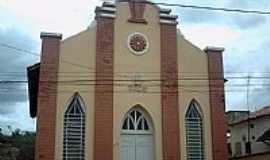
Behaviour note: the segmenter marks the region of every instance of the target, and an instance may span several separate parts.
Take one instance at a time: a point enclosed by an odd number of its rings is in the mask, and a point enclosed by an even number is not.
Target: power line
[[[270,72],[265,71],[261,72],[244,72],[238,71],[234,72],[230,71],[224,71],[222,73],[229,74],[269,74],[270,76]],[[127,71],[123,72],[113,72],[116,73],[122,73],[139,74],[160,74],[160,72],[150,71]],[[57,73],[66,74],[88,74],[97,73],[94,71],[75,71],[77,72],[71,71],[67,71],[63,72],[59,72]],[[177,73],[185,74],[198,75],[203,75],[207,76],[210,73],[220,73],[222,72],[217,72],[189,72],[181,71]],[[0,72],[0,74],[25,74],[25,72],[15,71],[10,71],[6,72]],[[42,71],[45,72],[51,72],[49,71]]]
[[[162,81],[160,74],[161,73],[157,73],[157,75],[153,75],[137,73],[129,72],[131,73],[121,72],[114,72],[114,80],[128,80],[126,79],[133,81],[137,80],[138,81]],[[70,74],[58,72],[59,78],[65,80],[72,80],[77,79],[75,80],[95,81],[96,74],[95,73],[89,72],[90,73],[80,74],[72,73]],[[180,78],[174,79],[170,79],[172,80],[176,80],[185,81],[189,80],[190,81],[194,81],[213,80],[221,80],[221,78],[211,79],[209,79],[208,74],[204,75],[193,75],[192,73],[189,75],[181,73],[183,72],[178,72],[179,75],[180,73]],[[225,76],[225,79],[228,79],[230,83],[231,81],[232,80],[245,80],[249,78],[253,80],[258,80],[262,81],[269,80],[270,76],[267,74],[259,76],[248,76],[250,77],[244,76]],[[5,80],[10,80],[7,78],[13,77],[22,78],[26,78],[26,74],[25,73],[21,74],[1,74],[0,72],[0,79]],[[106,80],[111,79],[111,75],[109,74],[103,74],[99,76],[101,77],[101,78]],[[136,79],[136,75],[138,75],[142,78]],[[45,71],[45,73],[47,72],[51,72],[49,71]]]
[[[190,5],[168,3],[161,3],[147,2],[143,2],[141,3],[146,3],[159,5],[163,6],[176,7],[187,8],[203,10],[220,11],[231,12],[235,12],[245,14],[253,14],[266,15],[270,15],[270,11],[251,10],[237,9],[228,8],[222,7],[216,7],[206,6]]]
[[[40,83],[57,83],[62,86],[62,85],[75,86],[92,86],[101,85],[106,86],[125,87],[133,87],[131,86],[137,87],[135,86],[142,87],[153,88],[158,87],[158,88],[162,86],[162,84],[160,83],[155,83],[151,82],[147,83],[139,83],[129,80],[125,81],[121,81],[117,83],[110,81],[112,82],[99,82],[99,81],[92,83],[84,83],[84,81],[79,81],[75,80],[77,81],[40,81]],[[172,84],[164,85],[164,87],[182,88],[182,87],[190,89],[201,90],[209,90],[209,84],[193,84],[179,83],[178,85]],[[251,90],[262,89],[270,90],[270,84],[259,84],[253,83],[255,84],[250,84],[248,85],[253,88]],[[226,85],[225,88],[226,92],[228,90],[234,89],[238,90],[242,88],[246,88],[248,84],[233,84],[229,85]],[[28,82],[26,81],[2,81],[0,84],[8,85],[9,84],[25,84]],[[224,85],[212,85],[211,87],[216,90],[218,90],[223,89]],[[133,83],[128,83],[131,82]],[[4,89],[6,88],[1,88]]]
[[[134,74],[149,74],[146,76],[150,76],[152,73],[152,76],[156,76],[153,74],[155,74],[160,77],[160,72],[142,71],[140,72],[112,72],[115,74],[120,77],[129,77],[133,75]],[[3,43],[0,43],[1,46],[11,49],[15,50],[21,53],[24,53],[40,57],[41,56],[37,53],[33,52],[7,44]],[[206,76],[205,79],[208,79],[208,74],[210,73],[194,72],[177,72],[183,75],[184,74],[190,74],[191,77],[190,78],[194,78],[194,75],[202,76]],[[94,68],[79,64],[68,61],[64,59],[60,60],[61,61],[68,64],[69,64],[82,68],[93,70],[95,70]],[[97,72],[93,71],[88,71],[86,72],[60,72],[58,73],[65,74],[74,74],[74,77],[77,77],[77,74],[93,74]],[[1,76],[9,74],[10,75],[15,74],[26,73],[24,72],[0,72],[2,74]],[[245,79],[248,77],[240,77],[230,76],[232,77],[227,76],[224,78],[235,79]],[[243,74],[248,73],[246,72],[223,72],[226,74]],[[254,77],[250,76],[249,78],[262,79],[270,79],[270,77],[262,77],[264,76],[258,77],[260,76]],[[250,73],[256,74],[260,74],[264,73],[266,74],[270,74],[270,72],[248,72]],[[220,73],[218,72],[211,72],[214,73]],[[106,74],[103,74],[103,76],[106,76]],[[205,78],[198,77],[201,78],[202,80]],[[47,72],[51,72],[49,71],[44,71]],[[124,75],[125,74],[129,74],[128,75]],[[124,74],[123,75],[119,75],[122,74]],[[70,75],[71,77],[73,76],[71,75]],[[87,76],[89,75],[84,75]],[[188,77],[184,77],[187,78],[188,78]]]
[[[194,75],[191,77],[183,77],[175,80],[190,80],[188,81],[195,80],[210,80],[207,75],[210,73],[206,73],[196,72],[197,73],[191,72],[181,72],[182,76],[184,74],[182,73]],[[41,56],[39,54],[23,49],[15,47],[10,45],[4,44],[1,43],[1,46],[15,50],[21,52],[19,53],[24,53],[37,56]],[[201,87],[208,87],[200,84],[194,85],[187,84],[183,85],[179,84],[178,87],[196,87],[194,91],[193,89],[192,92],[210,92],[206,90],[202,91],[201,89],[204,89]],[[154,79],[134,80],[122,80],[115,79],[112,81],[116,82],[118,81],[121,82],[154,82],[156,81],[159,82],[163,80],[159,79]],[[225,78],[232,79],[245,79],[249,78],[258,79],[270,79],[270,77],[262,76],[255,76],[251,77],[251,76],[247,77],[243,76],[233,76],[231,77],[227,77]],[[131,84],[114,84],[110,83],[108,84],[100,83],[96,83],[94,84],[71,84],[74,85],[105,85],[126,86]],[[7,80],[3,81],[0,81],[0,84],[7,84],[24,83],[28,83],[28,81],[16,81]],[[117,77],[129,77],[133,75],[134,74],[138,74],[136,71],[136,73],[124,72],[113,72],[117,74],[117,73],[132,74],[130,75],[122,75],[118,74],[113,76]],[[82,82],[89,82],[87,81],[94,82],[103,81],[105,80],[86,79],[82,80],[76,80],[70,81],[73,82],[77,82],[75,83]],[[152,74],[158,74],[156,75],[160,77],[160,73],[156,72],[143,72],[139,74],[145,74],[148,76]],[[85,68],[85,66],[73,63],[68,61],[62,60],[65,63],[71,64],[82,68]],[[245,87],[245,85],[243,84],[238,84],[234,85],[225,85],[228,87]],[[83,76],[81,75],[78,77],[78,72],[74,72],[73,75],[70,75],[71,78],[74,77],[79,78]],[[253,86],[267,86],[270,84],[255,84]],[[94,71],[89,71],[87,72],[82,72],[82,74],[87,73],[85,74],[97,73]],[[71,82],[69,81],[61,81],[57,83],[69,83]],[[17,74],[21,72],[19,72],[10,72],[9,74]],[[151,86],[160,86],[160,84],[155,84]],[[243,72],[235,72],[236,74],[241,73],[245,73]],[[177,86],[167,85],[170,87],[175,87]],[[46,83],[54,83],[49,81],[47,82],[43,82]],[[238,90],[234,90],[237,91],[242,92],[244,91]],[[201,78],[203,77],[200,76],[205,75],[206,77]],[[106,80],[104,81],[111,81],[111,80],[104,79]],[[260,72],[263,73],[270,73],[268,72]],[[104,74],[103,77],[106,77],[106,74]],[[8,74],[9,73],[5,72],[4,74]],[[231,92],[227,90],[226,90],[226,92]],[[222,80],[220,79],[215,79],[218,80]],[[48,72],[50,71],[46,71],[44,72]],[[65,73],[66,74],[70,72]],[[193,76],[196,75],[198,76]],[[215,86],[218,87],[220,86]],[[207,89],[209,88],[204,88]]]
[[[120,90],[113,90],[114,94],[124,93],[133,94],[154,94],[169,93],[173,94],[181,92],[195,93],[202,94],[210,94],[210,91],[206,89],[204,90],[197,89],[179,88],[178,91],[148,91],[136,92],[128,90],[130,89]],[[90,90],[86,90],[78,89],[78,88],[74,90],[66,90],[60,89],[56,91],[55,91],[48,89],[47,89],[46,93],[54,94],[59,93],[74,93],[75,91],[80,92],[92,93],[103,94],[110,94],[110,92],[98,91],[93,90],[95,89]],[[3,94],[14,93],[16,94],[17,93],[20,91],[26,92],[26,90],[14,90],[0,89],[0,94],[3,93]],[[245,89],[239,90],[241,89],[229,89],[231,90],[226,90],[226,93],[246,93],[246,91]],[[253,92],[268,93],[270,91],[263,88],[259,89],[255,89],[251,91]],[[221,91],[222,90],[212,90],[211,93],[213,95],[219,95]]]
[[[181,74],[181,76],[188,78],[188,77],[192,78],[194,77],[199,78],[204,77],[208,77],[209,74],[214,73],[223,73],[226,75],[243,75],[243,76],[249,73],[250,74],[251,73],[255,76],[252,77],[265,77],[261,75],[267,75],[267,77],[270,77],[270,73],[269,72],[188,72],[181,71],[177,72],[174,72]],[[130,70],[132,71],[114,71],[113,74],[117,74],[117,76],[126,77],[134,76],[136,75],[156,77],[160,77],[161,72],[155,71],[151,72],[143,71],[134,71]],[[69,77],[75,76],[74,77],[80,76],[85,77],[94,76],[96,72],[97,71],[91,71],[85,72],[80,71],[76,72],[72,71],[64,71],[66,72],[59,71],[58,74],[59,74],[64,77],[66,76]],[[0,76],[24,76],[26,72],[25,71],[23,72],[0,72]],[[102,76],[110,75],[111,74],[105,73],[104,72]],[[235,77],[237,76],[225,76],[226,78]],[[41,71],[45,73],[52,71],[47,70],[45,71]]]
[[[40,56],[40,55],[34,52],[31,52],[31,51],[19,48],[16,47],[8,44],[0,43],[0,45],[6,48],[7,48],[19,51],[20,52],[21,52],[32,55],[36,56]]]
[[[156,2],[145,1],[137,2],[138,3],[145,3],[155,5],[165,6],[170,7],[175,7],[188,8],[202,10],[218,11],[231,12],[235,12],[245,14],[253,14],[266,15],[270,15],[270,11],[252,10],[248,10],[236,8],[232,8],[218,7],[206,6],[192,5],[188,5],[176,3],[172,3]],[[106,0],[102,0],[104,1]]]
[[[15,50],[21,53],[25,53],[31,55],[37,56],[40,57],[40,54],[33,52],[23,49],[10,45],[2,43],[0,43],[1,46],[7,48]],[[68,64],[82,68],[88,69],[92,70],[90,69],[94,69],[93,68],[78,64],[62,59],[59,61],[61,61]]]
[[[58,82],[111,82],[109,81],[118,82],[138,82],[143,83],[156,82],[160,82],[177,81],[180,83],[198,83],[207,82],[210,80],[219,81],[223,81],[225,80],[219,78],[213,79],[206,77],[183,77],[171,79],[163,79],[159,76],[160,77],[152,77],[144,76],[140,79],[136,79],[133,77],[126,77],[114,76],[113,80],[111,77],[106,76],[102,76],[98,79],[95,78],[95,76],[89,76],[91,77],[85,76],[59,76],[59,78]],[[9,76],[5,77],[0,75],[0,84],[3,83],[27,83],[27,77],[13,76]],[[247,80],[247,77],[226,77],[229,81],[225,83],[225,85],[229,85],[240,84],[238,83],[244,84],[244,80]],[[249,78],[255,82],[250,86],[256,85],[260,85],[263,86],[268,84],[270,77],[252,77],[254,78]],[[48,82],[54,82],[52,81],[45,81]]]
[[[69,80],[66,76],[67,79],[63,79],[65,77],[62,77],[62,79],[64,80],[54,81],[40,81],[43,82],[51,82],[49,83],[58,82],[112,82],[110,81],[119,82],[160,82],[165,81],[163,82],[170,81],[174,81],[172,80],[179,81],[207,81],[211,80],[222,81],[225,79],[219,78],[211,78],[213,79],[206,77],[185,77],[166,79],[161,79],[160,77],[156,78],[149,78],[145,77],[141,79],[132,79],[131,76],[125,78],[119,79],[119,77],[117,78],[113,78],[113,79],[109,77],[106,78],[106,76],[102,76],[101,75],[102,79],[86,79],[83,77],[78,76],[74,76],[72,77],[68,77],[70,78]],[[270,78],[269,76],[228,76],[227,79],[246,80],[246,79],[261,80],[269,80]],[[28,83],[28,81],[26,80],[0,80],[0,83]],[[256,83],[259,85],[266,85],[268,84],[262,83]],[[253,84],[252,84],[250,85],[255,85]]]
[[[106,79],[98,79],[100,80],[91,79],[73,80],[59,81],[59,83],[64,83],[77,82],[75,83],[82,82],[96,82],[101,81],[128,82],[158,82],[163,81],[162,79],[158,78],[154,79],[144,79],[140,80],[126,79],[112,79],[114,80]],[[186,77],[184,76],[178,79],[169,79],[172,80],[179,80],[181,81],[186,80],[191,81],[210,80],[207,75],[210,73],[203,73],[197,72],[198,73],[190,72],[181,72],[181,74],[185,73],[187,74],[191,74],[194,76],[190,77]],[[21,53],[25,53],[37,56],[41,56],[39,54],[23,49],[10,45],[2,43],[0,43],[3,47],[9,48],[20,52]],[[268,76],[247,76],[249,77],[241,76],[230,76],[232,77],[227,77],[225,78],[232,79],[245,79],[249,78],[256,79],[270,79],[270,77]],[[0,80],[0,84],[7,84],[24,83],[28,83],[28,81],[22,81],[16,80],[18,81],[10,80],[2,80],[1,82]],[[129,77],[138,73],[122,72],[114,72],[114,73],[119,73],[132,74],[132,75],[113,75],[116,77],[121,77],[119,76],[125,77]],[[63,62],[71,64],[76,66],[85,68],[85,66],[77,64],[67,61],[63,60]],[[160,77],[160,73],[156,72],[142,72],[143,74],[147,74],[148,77],[149,75],[150,74],[158,74],[156,75]],[[73,72],[74,75],[70,75],[70,78],[74,77],[78,78],[83,76],[78,76],[74,74],[78,72]],[[203,86],[199,84],[197,85],[187,85],[187,83],[186,86],[201,87]],[[266,86],[269,84],[254,84],[254,86]],[[111,85],[113,84],[108,84],[100,83],[102,84],[95,83],[96,86],[97,85]],[[241,85],[237,84],[239,85],[229,85],[231,86],[242,87],[246,85]],[[81,72],[84,73],[88,73],[86,74],[92,73],[97,73],[93,71],[94,72],[89,71],[91,72]],[[19,72],[12,72],[9,74],[17,74],[21,72]],[[76,84],[79,85],[94,85],[94,84]],[[55,82],[49,81],[43,82],[46,83],[53,83]],[[193,75],[197,73],[200,77],[197,77]],[[207,77],[201,77],[202,73],[203,74]],[[219,78],[220,79],[212,79],[215,80],[223,80]],[[106,77],[105,73],[102,77]],[[171,85],[167,85],[172,87],[174,87]],[[234,72],[237,73],[242,73],[240,72]],[[179,86],[184,86],[180,84]],[[268,72],[263,72],[266,73],[270,73]],[[48,72],[50,71],[46,71],[44,72]],[[8,72],[4,73],[7,74],[7,73]]]

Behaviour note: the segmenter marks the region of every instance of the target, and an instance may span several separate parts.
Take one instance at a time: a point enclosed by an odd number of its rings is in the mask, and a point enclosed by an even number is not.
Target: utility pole
[[[247,80],[247,86],[246,99],[246,103],[248,111],[247,124],[248,129],[247,138],[247,143],[245,144],[246,152],[247,154],[251,154],[251,149],[250,134],[250,112],[249,99],[249,95],[250,79],[251,78],[248,73]]]

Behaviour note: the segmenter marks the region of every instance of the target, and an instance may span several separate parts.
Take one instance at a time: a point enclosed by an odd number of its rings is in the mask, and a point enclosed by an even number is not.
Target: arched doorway
[[[121,130],[120,149],[120,160],[154,160],[154,129],[150,118],[146,112],[140,107],[137,106],[133,108],[125,115],[123,122]]]

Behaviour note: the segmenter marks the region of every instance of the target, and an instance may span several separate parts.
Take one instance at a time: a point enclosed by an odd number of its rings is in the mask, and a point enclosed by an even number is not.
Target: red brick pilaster
[[[39,87],[38,98],[37,125],[37,129],[35,159],[38,160],[55,160],[54,156],[55,154],[55,135],[56,117],[57,95],[57,83],[59,60],[59,52],[60,42],[63,35],[52,33],[41,33],[42,45],[42,51],[40,68]]]
[[[113,47],[114,43],[114,19],[112,18],[98,16],[96,19],[97,23],[96,40],[96,75],[95,98],[95,123],[94,146],[94,160],[113,160],[113,85],[105,85],[108,84],[113,84],[113,55],[114,51]]]
[[[162,78],[161,87],[161,92],[162,114],[162,129],[163,151],[163,160],[180,160],[180,144],[179,123],[179,111],[178,106],[179,108],[178,95],[178,73],[177,50],[177,32],[176,25],[168,24],[161,24],[161,80]]]
[[[224,90],[224,81],[223,64],[222,53],[224,50],[223,48],[209,47],[208,46],[205,50],[208,56],[209,88],[210,101],[211,115],[212,137],[213,160],[227,160],[228,158],[227,146],[226,141],[226,136],[227,128],[225,116]]]
[[[130,22],[137,23],[147,23],[145,19],[144,18],[145,4],[146,6],[145,1],[136,2],[135,0],[131,0],[133,1],[129,1],[129,5],[131,17],[128,21]]]

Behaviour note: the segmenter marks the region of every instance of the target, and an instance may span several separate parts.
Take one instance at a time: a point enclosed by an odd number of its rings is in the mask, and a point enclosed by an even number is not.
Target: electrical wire
[[[21,53],[25,53],[31,55],[32,55],[40,57],[40,54],[26,50],[10,45],[2,43],[0,43],[1,46],[7,48],[15,50]],[[75,66],[82,68],[93,70],[95,69],[93,68],[79,64],[74,63],[66,60],[64,59],[59,60],[62,61],[64,63],[65,63]]]
[[[80,72],[82,73],[74,72],[65,72],[63,73],[59,72],[60,77],[65,78],[69,77],[70,78],[74,77],[77,80],[72,80],[56,81],[61,85],[65,84],[72,85],[78,85],[78,86],[82,85],[86,86],[97,85],[113,85],[116,87],[122,86],[126,87],[132,84],[115,84],[114,82],[134,82],[138,83],[139,82],[143,83],[147,87],[160,87],[162,84],[145,84],[151,82],[161,82],[164,80],[160,79],[160,72],[142,72],[138,73],[138,72],[133,73],[129,72],[113,72],[118,74],[113,77],[125,77],[130,78],[137,74],[142,74],[144,78],[149,77],[147,76],[153,77],[157,76],[159,78],[151,79],[136,80],[130,79],[113,79],[115,80],[101,79],[97,80],[93,79],[84,79],[78,80],[78,78],[83,78],[88,77],[95,76],[96,71],[88,71],[86,72]],[[208,75],[210,73],[192,72],[179,72],[183,77],[175,80],[180,81],[186,80],[191,81],[197,80],[195,81],[209,80]],[[185,87],[189,89],[183,89],[190,92],[194,92],[201,93],[209,92],[209,85],[195,84],[183,84],[179,83],[178,88]],[[270,79],[270,76],[254,76],[250,77],[244,76],[228,76],[225,78],[232,79],[240,79],[244,80],[248,78],[253,79]],[[5,44],[0,44],[3,46],[15,50],[19,52],[25,53],[37,56],[41,56],[33,52]],[[1,80],[0,84],[18,84],[22,83],[26,84],[29,81],[23,80]],[[5,72],[1,74],[7,76],[14,75],[16,76],[24,72]],[[224,85],[227,87],[246,87],[246,84],[232,84],[230,85]],[[74,63],[68,61],[64,61],[64,63],[68,63],[77,66],[81,68],[85,68],[85,66]],[[245,90],[241,90],[239,89],[235,90],[231,90],[225,89],[226,92],[245,92]],[[260,87],[263,86],[269,86],[270,84],[250,84],[255,87],[258,86]],[[52,81],[42,81],[39,83],[57,83]],[[244,73],[246,72],[229,72],[232,74]],[[223,87],[223,83],[222,86],[211,86],[214,88],[218,88]],[[260,74],[264,73],[268,74],[269,72],[256,72]],[[96,82],[92,84],[84,84],[87,82]],[[174,85],[167,85],[167,87],[177,87]],[[107,77],[107,74],[102,74],[101,77]],[[183,76],[183,74],[187,74],[190,76]],[[209,79],[212,80],[222,80],[220,79]],[[211,90],[214,92],[221,92],[219,91]],[[103,82],[111,82],[113,83],[105,83]],[[8,89],[9,93],[12,90]],[[153,92],[156,93],[162,93],[160,92]],[[92,73],[94,75],[88,75]],[[49,71],[43,71],[46,72],[51,72]],[[262,91],[261,87],[259,90]],[[174,79],[169,79],[172,80]],[[266,89],[268,88],[263,88]]]
[[[61,61],[81,68],[85,68],[94,71],[80,72],[82,71],[76,72],[57,72],[63,75],[72,77],[73,75],[77,77],[78,74],[84,74],[79,76],[89,76],[89,74],[93,74],[93,76],[95,76],[94,74],[96,73],[94,68],[83,65],[68,61],[64,59],[63,60],[59,60]],[[120,77],[125,77],[134,75],[139,74],[137,75],[150,76],[159,76],[160,78],[160,72],[149,71],[131,72],[125,71],[127,72],[112,72],[115,74]],[[19,52],[28,54],[36,56],[40,56],[40,55],[34,52],[32,52],[28,50],[23,49],[10,45],[2,43],[0,43],[1,46],[18,51]],[[190,78],[194,78],[194,75],[199,76],[205,76],[205,79],[208,79],[208,74],[210,73],[194,72],[177,72],[183,76],[184,74],[187,78],[188,77],[187,75],[193,76]],[[1,75],[0,76],[9,75],[13,76],[11,75],[25,74],[25,72],[0,72]],[[247,76],[230,76],[232,77],[228,76],[225,78],[236,79],[247,79]],[[226,74],[247,74],[247,72],[223,72]],[[252,77],[252,76],[249,78],[258,79],[269,79],[270,77],[270,76],[266,77],[262,77],[256,76]],[[248,73],[255,74],[270,74],[270,72],[250,72]],[[102,74],[102,76],[107,76],[106,72],[105,74]],[[49,71],[42,71],[45,72],[51,72]],[[214,73],[220,73],[218,72],[211,72]]]
[[[236,9],[221,7],[202,6],[194,5],[188,5],[172,3],[158,3],[152,2],[146,1],[148,2],[138,2],[141,3],[146,3],[156,5],[172,7],[176,7],[187,8],[203,10],[217,11],[232,12],[240,13],[245,14],[251,14],[266,15],[270,15],[270,11],[253,10]]]

